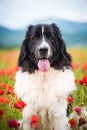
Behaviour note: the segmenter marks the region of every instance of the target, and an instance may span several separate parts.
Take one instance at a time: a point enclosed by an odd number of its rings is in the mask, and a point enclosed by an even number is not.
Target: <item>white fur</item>
[[[42,48],[48,48],[48,56],[47,56],[48,58],[51,54],[51,49],[49,45],[45,40],[44,35],[44,27],[42,27],[42,41],[39,47],[39,49]]]
[[[47,72],[35,71],[34,73],[30,74],[28,72],[24,72],[18,71],[16,75],[15,91],[17,95],[20,99],[21,96],[22,100],[28,105],[24,108],[23,113],[23,118],[24,126],[23,124],[24,130],[29,130],[29,128],[31,128],[29,124],[30,120],[28,119],[30,118],[32,114],[38,114],[38,116],[40,116],[42,120],[49,129],[50,130],[68,130],[67,123],[66,111],[67,107],[66,99],[65,99],[75,88],[74,77],[72,71],[69,69],[65,69],[64,73],[62,70],[55,70],[52,68],[50,68]]]

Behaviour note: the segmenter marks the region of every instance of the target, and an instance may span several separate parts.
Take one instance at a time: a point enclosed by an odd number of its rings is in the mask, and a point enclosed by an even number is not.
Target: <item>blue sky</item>
[[[29,24],[32,24],[32,21],[37,20],[41,18],[42,19],[46,17],[55,17],[63,19],[71,20],[72,21],[87,22],[87,0],[0,0],[0,25],[2,25],[13,29],[22,28],[25,26]]]

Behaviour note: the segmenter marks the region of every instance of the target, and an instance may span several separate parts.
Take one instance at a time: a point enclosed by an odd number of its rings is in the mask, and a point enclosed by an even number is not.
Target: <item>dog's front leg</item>
[[[60,100],[50,107],[48,115],[49,115],[50,125],[50,130],[68,130],[69,129],[68,126],[68,119],[66,115],[67,105],[66,101],[64,100],[66,99],[62,99]]]
[[[31,127],[31,117],[34,113],[29,105],[29,108],[28,105],[23,109],[23,130],[33,130]]]
[[[60,117],[57,118],[56,116],[54,120],[54,125],[53,130],[69,130],[68,124],[67,117],[63,116],[59,118]]]
[[[50,130],[69,130],[68,121],[67,117],[63,116],[61,117],[53,117],[51,121],[50,119]]]

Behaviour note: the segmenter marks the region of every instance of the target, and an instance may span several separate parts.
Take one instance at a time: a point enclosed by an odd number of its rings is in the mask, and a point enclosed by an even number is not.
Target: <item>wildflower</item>
[[[1,82],[0,83],[0,87],[5,88],[6,86],[7,85]]]
[[[2,117],[4,113],[4,111],[0,109],[0,117]]]
[[[23,101],[20,100],[16,102],[15,101],[14,106],[15,108],[20,109],[24,108],[26,105]]]
[[[82,117],[80,117],[79,120],[79,126],[80,126],[86,123],[86,120]]]
[[[82,65],[82,69],[84,72],[87,71],[87,63],[86,63]]]
[[[8,76],[13,76],[15,72],[14,68],[10,68],[8,69],[7,69],[5,74]]]
[[[13,89],[13,87],[11,85],[7,85],[6,88],[9,94],[14,94]]]
[[[0,95],[4,94],[4,90],[0,90]]]
[[[75,79],[75,83],[78,83],[78,79]]]
[[[72,65],[72,69],[75,70],[77,69],[79,65],[78,64],[73,62]]]
[[[77,123],[77,121],[76,120],[72,118],[72,120],[71,118],[68,122],[70,126],[70,128],[72,128],[76,127]]]
[[[2,70],[0,70],[0,76],[3,76],[4,75],[4,71]]]
[[[34,115],[32,115],[31,118],[31,126],[36,129],[38,129],[39,126],[38,125],[39,120],[38,116]]]
[[[20,125],[20,123],[13,119],[10,119],[8,122],[8,126],[11,128],[18,128]]]
[[[37,123],[35,122],[31,122],[31,126],[36,129],[40,128],[39,127]]]
[[[6,97],[2,96],[0,96],[0,103],[4,104],[5,103],[9,103],[10,101],[10,99]]]
[[[74,109],[75,113],[76,111],[78,115],[81,115],[82,109],[81,107],[76,106]]]
[[[16,72],[17,71],[20,70],[20,67],[15,67]]]
[[[66,97],[67,102],[69,103],[73,103],[73,98],[70,96],[69,95],[67,99]]]
[[[39,120],[38,116],[34,115],[32,115],[31,120],[33,122],[38,122]]]
[[[87,87],[87,76],[83,76],[83,78],[79,81],[80,85],[86,85]]]

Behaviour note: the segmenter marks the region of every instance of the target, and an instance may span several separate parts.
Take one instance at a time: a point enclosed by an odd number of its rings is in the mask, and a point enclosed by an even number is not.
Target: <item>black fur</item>
[[[46,31],[48,31],[48,27],[50,29],[50,33],[53,33],[55,37],[55,40],[51,41],[54,43],[52,43],[56,51],[54,52],[52,56],[49,60],[51,64],[51,68],[52,66],[53,68],[59,70],[57,69],[62,69],[63,71],[64,67],[68,68],[71,67],[71,58],[69,54],[67,53],[65,44],[59,29],[56,25],[56,24],[53,23],[53,24],[48,25],[44,24],[45,27],[46,25]],[[29,26],[28,31],[27,30],[25,38],[21,47],[20,53],[18,61],[18,66],[20,66],[21,67],[23,72],[26,71],[30,72],[28,73],[32,73],[36,70],[38,70],[37,61],[35,57],[34,53],[32,53],[32,49],[31,47],[35,44],[31,42],[31,40],[32,42],[31,37],[33,37],[32,35],[37,27],[37,26],[41,26],[40,27],[44,25],[40,24],[38,25],[33,26],[35,25],[33,25]],[[40,34],[40,29],[39,32]],[[38,35],[40,35],[39,33]],[[52,39],[51,37],[50,39]]]

